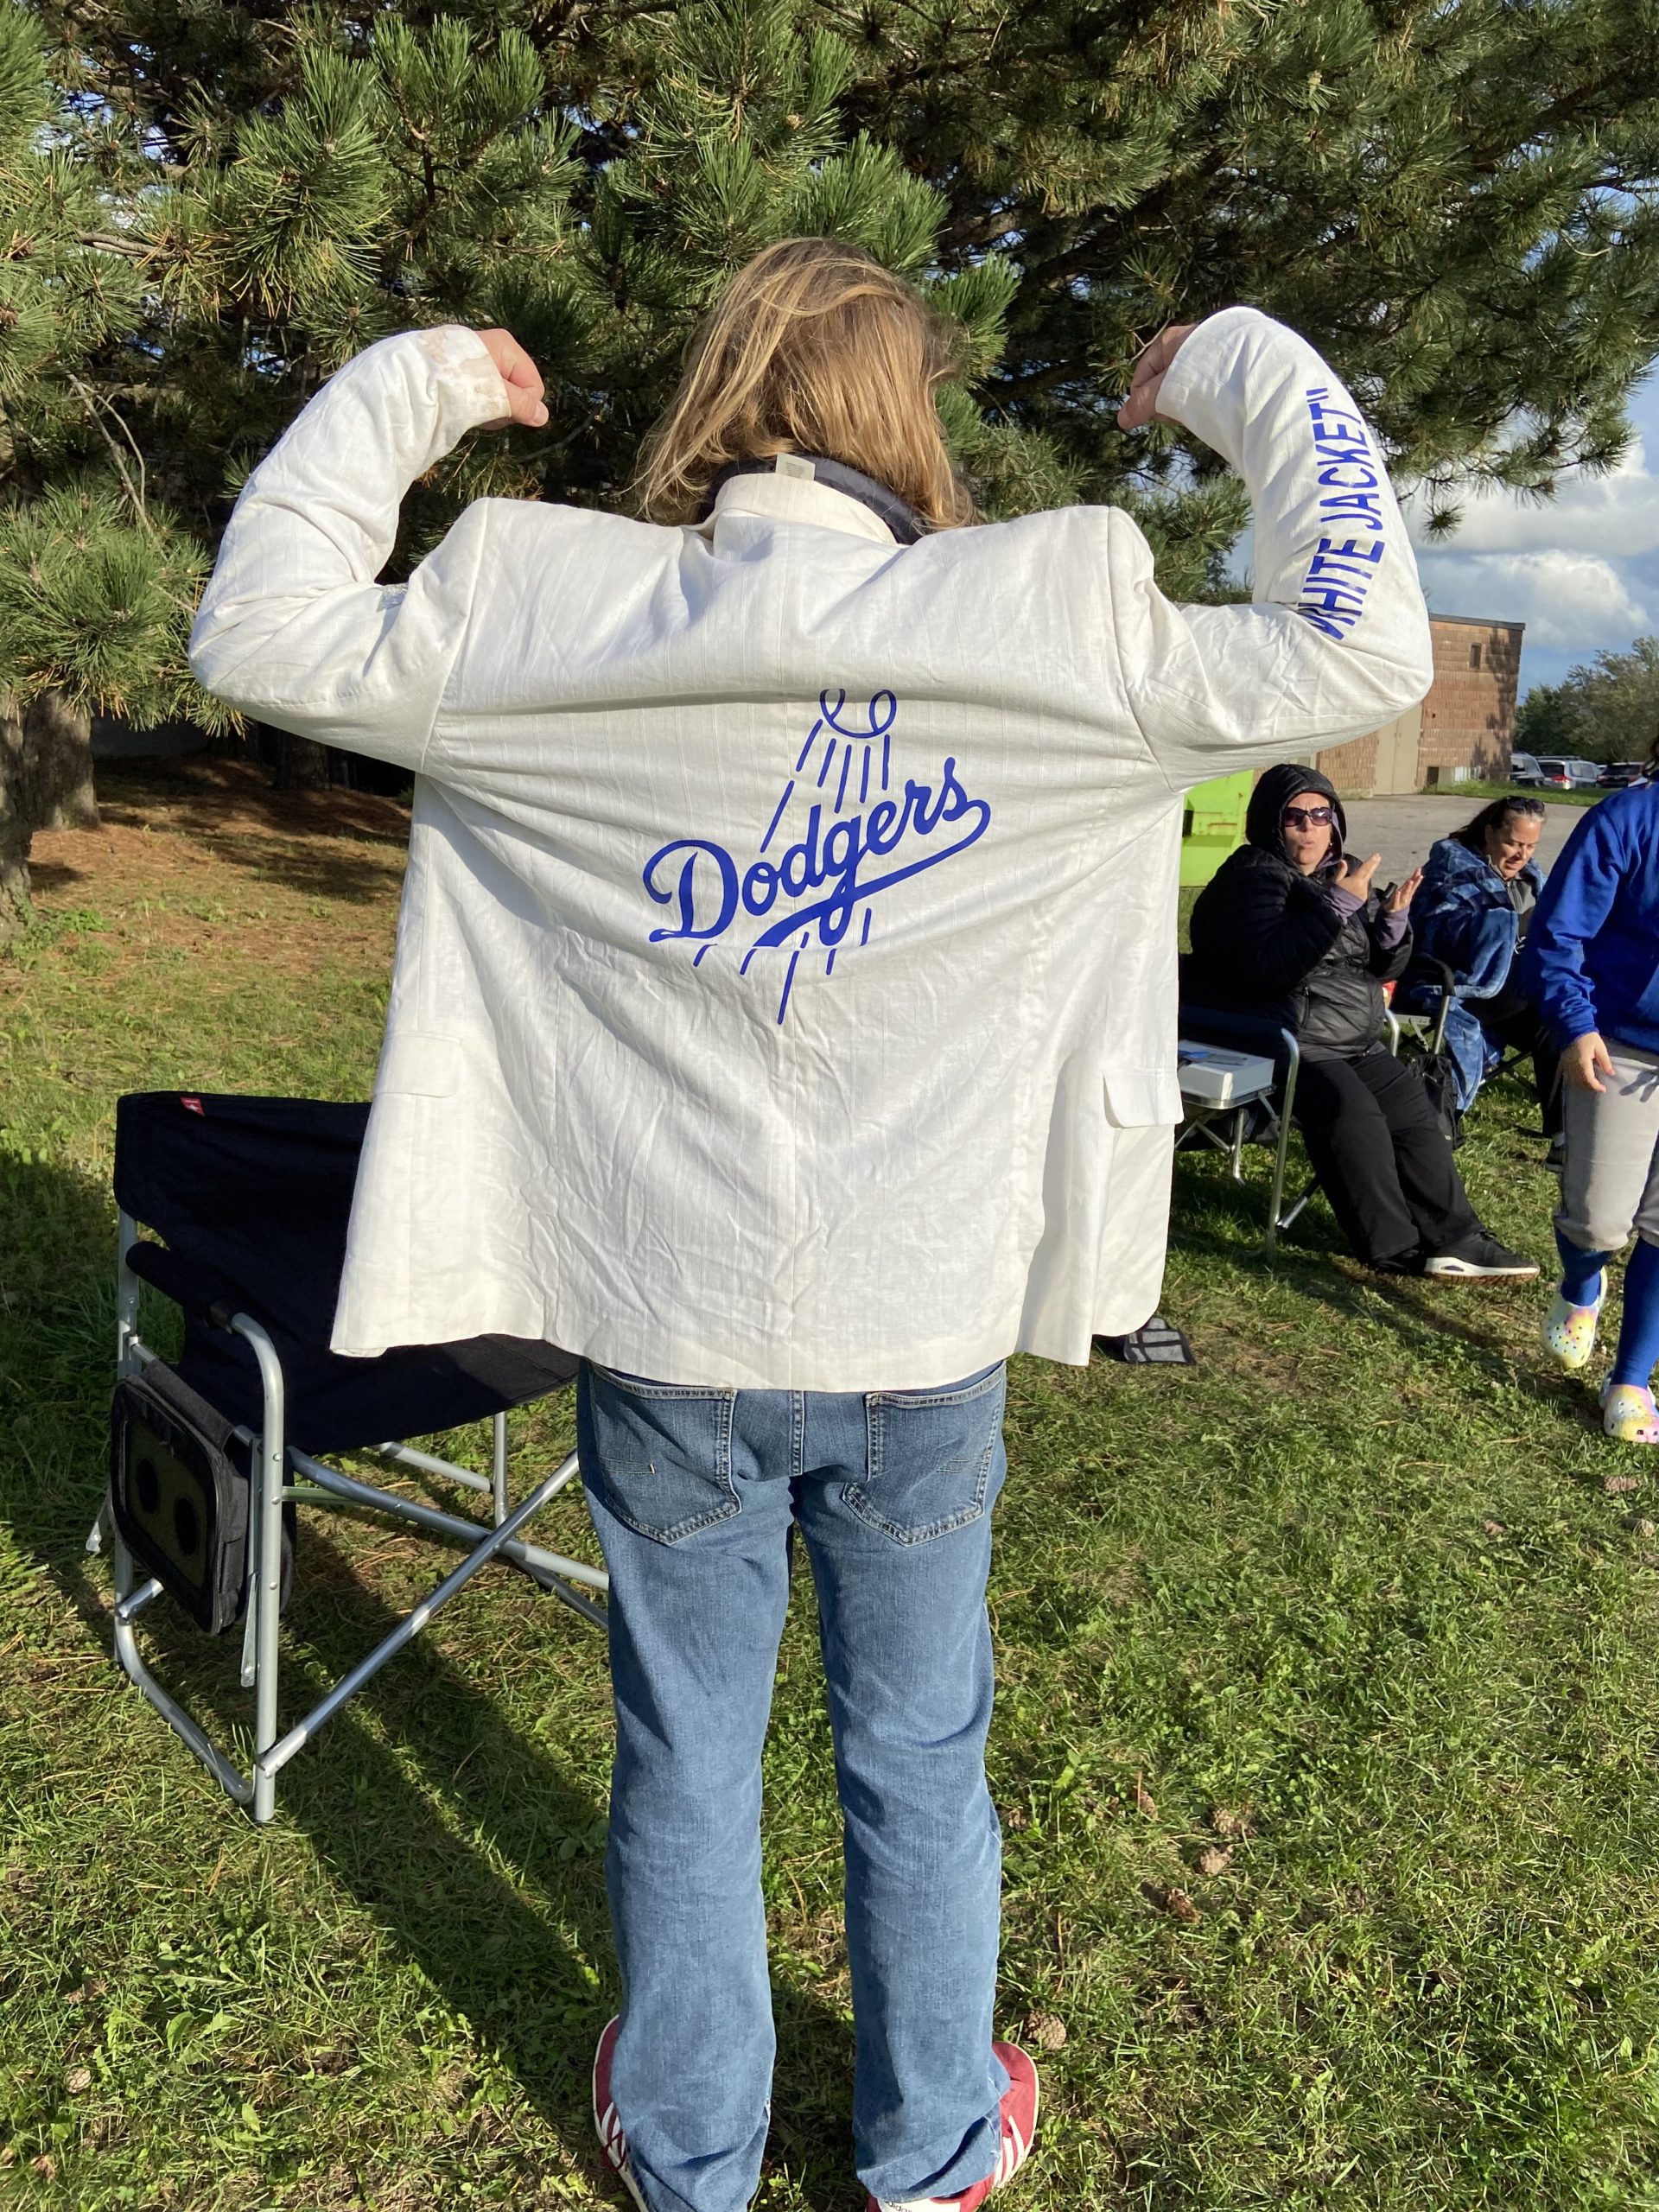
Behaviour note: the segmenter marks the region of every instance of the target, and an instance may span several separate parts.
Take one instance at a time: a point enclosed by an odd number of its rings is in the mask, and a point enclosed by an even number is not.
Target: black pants
[[[1314,1168],[1350,1245],[1359,1258],[1373,1264],[1445,1252],[1479,1228],[1456,1167],[1452,1150],[1421,1082],[1408,1066],[1378,1046],[1356,1058],[1319,1058],[1303,1060],[1295,1092],[1294,1114]]]
[[[1562,1125],[1560,1058],[1536,1011],[1519,991],[1508,987],[1490,1001],[1471,1003],[1483,1028],[1504,1049],[1520,1052],[1531,1058],[1535,1091],[1538,1101],[1544,1135],[1553,1139],[1561,1134]]]

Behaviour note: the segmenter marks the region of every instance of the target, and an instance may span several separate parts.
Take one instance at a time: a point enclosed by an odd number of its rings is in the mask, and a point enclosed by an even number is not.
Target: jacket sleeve
[[[404,493],[470,429],[507,414],[505,392],[492,358],[474,331],[448,327],[401,334],[372,346],[330,378],[248,480],[229,524],[192,633],[190,666],[202,685],[245,713],[298,734],[418,770],[422,766],[444,683],[464,631],[482,540],[485,508],[470,508],[405,586],[382,588],[374,580],[392,550]]]
[[[1518,918],[1512,910],[1491,906],[1466,909],[1460,945],[1461,959],[1449,963],[1458,970],[1459,995],[1473,1001],[1491,997],[1502,990],[1512,969],[1518,934]]]
[[[1195,905],[1190,928],[1199,974],[1232,983],[1228,996],[1236,1004],[1257,998],[1265,1002],[1283,997],[1313,971],[1341,933],[1344,918],[1319,895],[1290,895],[1297,887],[1283,874],[1255,868],[1213,880]]]
[[[1433,674],[1427,617],[1411,548],[1375,434],[1341,383],[1304,339],[1254,309],[1233,308],[1209,318],[1185,340],[1164,381],[1159,410],[1193,430],[1240,473],[1253,499],[1255,603],[1226,607],[1176,607],[1155,586],[1150,550],[1127,517],[1122,518],[1123,556],[1114,569],[1113,613],[1128,703],[1172,789],[1278,758],[1293,758],[1380,727],[1420,702]]]
[[[1458,995],[1470,999],[1490,997],[1501,990],[1510,976],[1518,938],[1518,918],[1506,899],[1498,903],[1468,874],[1440,859],[1443,846],[1436,844],[1426,869],[1424,880],[1411,906],[1411,922],[1419,960],[1437,962],[1452,970]],[[1420,979],[1439,988],[1441,979],[1424,974]]]
[[[1592,986],[1585,969],[1585,947],[1606,921],[1622,887],[1628,858],[1613,810],[1604,804],[1587,809],[1547,880],[1525,941],[1522,971],[1524,985],[1560,1050],[1600,1026]]]
[[[1373,901],[1367,915],[1367,929],[1370,940],[1370,969],[1382,982],[1395,980],[1403,975],[1410,962],[1414,949],[1414,934],[1409,923],[1398,940],[1391,945],[1383,943],[1377,931],[1382,912],[1380,901]]]
[[[1461,989],[1469,972],[1469,925],[1471,918],[1467,901],[1452,894],[1433,904],[1424,897],[1429,887],[1426,884],[1412,904],[1412,930],[1416,953],[1422,961],[1437,963],[1452,970],[1456,986]],[[1424,978],[1439,988],[1441,979],[1437,976]]]

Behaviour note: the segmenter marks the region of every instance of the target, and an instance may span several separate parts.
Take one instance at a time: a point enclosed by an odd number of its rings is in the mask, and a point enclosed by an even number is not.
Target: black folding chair
[[[527,1542],[520,1532],[578,1473],[574,1452],[516,1506],[509,1499],[505,1410],[568,1384],[579,1362],[554,1345],[497,1335],[348,1360],[328,1350],[367,1105],[166,1092],[129,1096],[118,1103],[114,1185],[120,1214],[118,1269],[118,1381],[112,1412],[110,1494],[88,1548],[98,1550],[106,1516],[114,1528],[115,1651],[127,1675],[226,1790],[260,1824],[273,1817],[276,1773],[488,1561],[501,1558],[592,1623],[604,1625],[602,1571]],[[378,1511],[466,1547],[465,1559],[306,1715],[278,1732],[278,1630],[297,1503]],[[138,1649],[137,1618],[165,1591],[210,1630],[244,1625],[242,1681],[255,1705],[253,1760],[244,1774],[154,1678]],[[490,1496],[491,1526],[376,1487],[327,1465],[319,1454],[362,1452]],[[398,1440],[493,1419],[493,1473],[488,1478]],[[148,1283],[183,1310],[185,1348],[175,1363],[161,1361],[137,1333],[140,1283]],[[138,1236],[141,1222],[165,1242]]]
[[[1403,1034],[1418,1044],[1427,1055],[1437,1055],[1444,1050],[1445,1034],[1450,1008],[1458,991],[1455,972],[1447,963],[1416,955],[1395,995],[1395,1007],[1391,1008]]]

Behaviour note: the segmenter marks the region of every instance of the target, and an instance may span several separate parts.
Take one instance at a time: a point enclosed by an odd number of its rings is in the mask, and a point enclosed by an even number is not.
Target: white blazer
[[[411,770],[416,798],[392,991],[333,1343],[348,1355],[493,1332],[548,1339],[620,1369],[691,1385],[859,1390],[944,1383],[1019,1350],[1083,1363],[1095,1332],[1134,1329],[1155,1306],[1164,1262],[1175,1077],[1175,912],[1182,792],[1193,783],[1375,728],[1418,701],[1432,675],[1427,623],[1411,550],[1371,433],[1335,377],[1301,339],[1250,309],[1211,317],[1183,346],[1160,404],[1241,470],[1255,500],[1257,604],[1179,608],[1159,592],[1147,543],[1125,512],[1082,505],[932,536],[903,550],[861,502],[785,474],[728,480],[706,526],[672,529],[559,505],[486,499],[472,505],[405,586],[378,586],[406,488],[506,402],[486,348],[461,327],[408,334],[374,345],[328,382],[248,481],[195,624],[191,663],[201,683],[254,717]]]

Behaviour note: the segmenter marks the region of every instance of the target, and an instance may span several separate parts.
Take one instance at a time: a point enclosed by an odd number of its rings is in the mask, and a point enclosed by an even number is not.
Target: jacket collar
[[[860,537],[889,547],[897,543],[893,532],[871,509],[858,499],[809,478],[772,473],[734,476],[719,488],[710,516],[696,528],[704,537],[715,538],[721,522],[747,517],[804,524]]]

